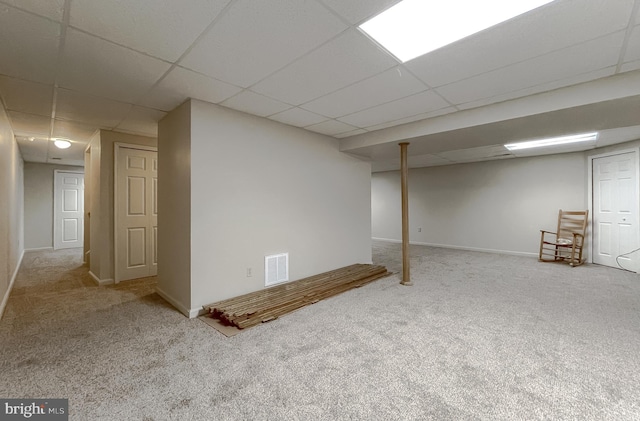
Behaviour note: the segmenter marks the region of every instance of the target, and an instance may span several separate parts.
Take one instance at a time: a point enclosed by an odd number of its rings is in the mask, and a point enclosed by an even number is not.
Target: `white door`
[[[156,275],[157,271],[157,151],[131,149],[118,146],[117,150],[115,184],[115,282]]]
[[[629,256],[621,256],[635,250],[640,246],[638,240],[638,230],[637,161],[638,157],[634,151],[600,158],[593,159],[593,213],[592,217],[593,235],[593,259],[594,263],[636,271],[637,267],[633,253]]]
[[[59,249],[83,247],[84,213],[84,174],[80,173],[68,172],[60,171],[56,170],[54,180],[54,249]]]

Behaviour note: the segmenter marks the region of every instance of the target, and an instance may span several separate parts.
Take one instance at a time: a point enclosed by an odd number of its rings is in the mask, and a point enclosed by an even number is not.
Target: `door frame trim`
[[[113,185],[114,189],[113,204],[114,224],[113,263],[114,283],[118,283],[121,282],[117,262],[118,240],[118,212],[117,212],[119,200],[118,189],[117,185],[118,167],[119,156],[121,149],[130,149],[150,151],[159,152],[157,147],[142,145],[119,142],[114,142],[114,156]]]
[[[56,205],[56,196],[58,187],[58,182],[57,178],[58,173],[63,173],[80,174],[85,175],[84,171],[65,170],[59,169],[54,170],[53,190],[54,188],[53,197],[53,242],[52,246],[53,250],[60,250],[56,246],[57,235],[62,233],[59,232],[60,228],[58,227],[57,220],[57,216],[59,216],[59,211]],[[87,204],[83,203],[83,220],[84,218],[84,208]],[[83,221],[83,231],[84,229],[84,219]],[[84,230],[83,232],[83,238],[84,236]],[[83,239],[83,245],[84,243],[84,237]],[[83,190],[84,192],[84,185]],[[83,201],[84,203],[84,196]]]
[[[588,189],[588,207],[591,220],[588,226],[591,231],[591,235],[587,237],[587,249],[589,253],[587,260],[588,263],[593,263],[593,243],[592,241],[594,228],[593,223],[593,161],[596,159],[629,153],[634,153],[635,157],[636,177],[636,198],[640,199],[640,147],[635,147],[611,151],[595,155],[590,155],[587,157],[588,163],[587,169]],[[640,273],[640,265],[636,264],[636,273]],[[637,227],[640,235],[640,222]]]

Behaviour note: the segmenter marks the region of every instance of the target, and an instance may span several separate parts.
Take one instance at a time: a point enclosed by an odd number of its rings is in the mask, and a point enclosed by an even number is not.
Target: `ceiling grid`
[[[156,137],[158,119],[191,97],[340,139],[341,149],[373,160],[373,169],[394,167],[388,151],[401,140],[412,140],[413,165],[437,165],[500,157],[501,142],[522,140],[544,135],[563,135],[575,125],[556,123],[559,114],[580,120],[585,129],[599,126],[602,133],[596,146],[640,137],[640,120],[606,117],[620,111],[620,106],[638,107],[640,94],[633,83],[627,92],[592,105],[601,112],[595,123],[579,116],[585,95],[613,78],[636,81],[640,70],[640,0],[558,0],[402,64],[358,29],[362,23],[396,4],[400,0],[281,0],[276,3],[253,0],[192,0],[188,4],[169,0],[133,0],[125,3],[113,0],[50,0],[45,2],[0,0],[0,100],[4,105],[25,160],[37,162],[82,163],[84,149],[94,130],[105,129]],[[502,104],[511,109],[539,111],[517,119],[521,131],[505,131],[519,138],[503,140],[499,125],[510,126],[515,119],[493,115]],[[540,110],[539,96],[567,91],[561,111],[557,101]],[[49,149],[53,137],[71,138],[72,147],[64,151]],[[444,150],[440,140],[463,130],[466,141],[455,140]],[[480,140],[466,129],[469,123],[487,138]],[[552,130],[539,130],[543,114]],[[615,128],[606,121],[617,121]]]

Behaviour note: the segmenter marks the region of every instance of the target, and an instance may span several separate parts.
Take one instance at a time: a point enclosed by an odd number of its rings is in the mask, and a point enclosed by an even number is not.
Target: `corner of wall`
[[[166,301],[184,315],[189,318],[195,318],[204,313],[204,309],[190,309],[184,305],[175,298],[170,294],[166,292],[158,285],[156,288],[156,293],[162,297]]]
[[[191,101],[187,101],[166,115],[158,124],[158,176],[160,181],[158,187],[158,294],[188,317],[195,317],[192,309],[191,262]]]

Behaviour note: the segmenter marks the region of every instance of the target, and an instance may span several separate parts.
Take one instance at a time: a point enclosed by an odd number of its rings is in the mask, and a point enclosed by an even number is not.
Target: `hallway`
[[[0,336],[15,333],[34,334],[48,324],[46,319],[56,323],[83,317],[89,313],[110,308],[116,305],[135,300],[153,293],[156,282],[156,277],[143,278],[139,280],[124,282],[117,285],[97,286],[88,273],[88,268],[82,263],[82,248],[74,248],[55,251],[51,250],[26,252],[24,257],[0,324]]]

